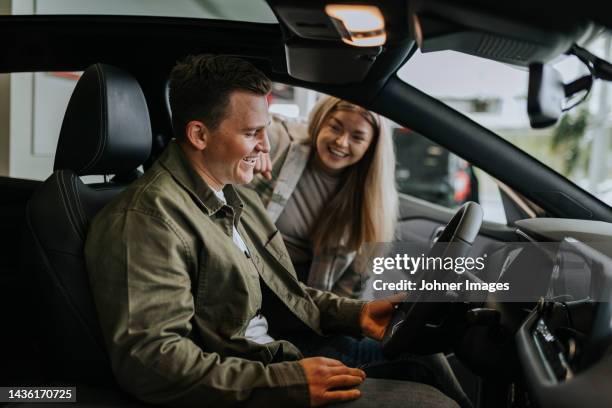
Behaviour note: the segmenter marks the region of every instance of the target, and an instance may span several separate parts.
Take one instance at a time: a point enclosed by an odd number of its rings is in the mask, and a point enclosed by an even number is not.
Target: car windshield
[[[555,125],[544,129],[531,129],[527,109],[528,69],[518,67],[452,51],[425,53],[418,51],[398,72],[399,78],[426,93],[438,99],[482,125],[540,161],[609,205],[612,205],[612,159],[610,142],[612,123],[609,113],[612,94],[612,83],[596,80],[585,102],[565,113]],[[575,56],[561,56],[551,64],[560,72],[565,84],[588,73],[587,68]],[[583,46],[596,55],[608,61],[612,61],[612,33],[607,30]]]
[[[97,15],[148,16],[178,17],[191,18],[216,19],[262,23],[279,23],[265,0],[175,0],[171,1],[161,0],[107,0],[103,1],[95,0],[32,0],[12,2],[12,6],[3,8],[0,1],[0,14],[29,15]]]

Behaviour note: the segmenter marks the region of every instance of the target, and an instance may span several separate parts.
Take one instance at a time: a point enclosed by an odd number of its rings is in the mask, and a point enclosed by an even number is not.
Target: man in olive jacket
[[[176,138],[147,173],[100,212],[91,225],[85,252],[90,281],[113,370],[121,386],[142,400],[179,406],[232,406],[244,403],[254,406],[314,406],[360,398],[358,387],[366,377],[363,371],[323,357],[304,358],[293,344],[273,337],[269,329],[275,322],[274,310],[262,312],[262,292],[275,299],[293,320],[319,334],[342,333],[381,338],[394,306],[389,301],[364,302],[346,299],[306,287],[298,281],[281,237],[254,191],[237,185],[250,183],[260,153],[269,151],[266,129],[269,121],[266,98],[271,82],[248,62],[226,56],[196,56],[177,65],[171,74],[170,101]]]

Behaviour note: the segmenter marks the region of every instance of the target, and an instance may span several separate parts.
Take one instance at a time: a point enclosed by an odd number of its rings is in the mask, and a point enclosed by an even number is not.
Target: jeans
[[[358,339],[347,336],[322,337],[314,334],[302,333],[298,336],[286,338],[297,346],[306,357],[322,356],[338,360],[350,367],[359,367],[365,371],[367,378],[360,388],[363,396],[358,400],[341,406],[353,408],[369,406],[384,407],[429,407],[456,406],[437,390],[441,391],[463,408],[472,408],[471,403],[455,377],[444,355],[440,353],[428,356],[418,356],[406,354],[390,361],[384,357],[380,343],[369,338]]]

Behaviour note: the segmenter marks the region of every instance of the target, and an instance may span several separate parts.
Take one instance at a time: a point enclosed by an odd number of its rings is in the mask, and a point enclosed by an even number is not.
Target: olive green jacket
[[[146,173],[100,212],[93,221],[87,239],[85,253],[92,291],[97,308],[105,341],[115,375],[122,386],[141,400],[178,406],[308,406],[309,396],[305,375],[298,361],[303,355],[289,342],[279,340],[263,345],[246,340],[245,333],[248,323],[260,311],[262,304],[261,281],[267,286],[290,316],[319,334],[336,332],[359,334],[359,316],[363,303],[305,287],[297,279],[281,236],[269,219],[256,192],[243,187],[225,186],[224,191],[228,204],[223,204],[191,167],[177,144],[173,141],[162,156]],[[250,256],[240,251],[232,241],[232,223],[237,227],[247,246]],[[276,321],[273,313],[264,312],[271,326],[288,323]]]

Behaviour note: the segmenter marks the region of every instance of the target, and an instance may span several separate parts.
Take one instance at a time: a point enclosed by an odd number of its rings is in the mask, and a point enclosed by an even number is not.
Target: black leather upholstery
[[[152,137],[148,112],[142,91],[134,78],[117,68],[98,64],[87,69],[79,81],[71,98],[63,123],[56,156],[55,171],[34,193],[26,208],[26,239],[30,240],[26,250],[40,286],[40,299],[39,314],[33,324],[38,324],[45,355],[50,356],[50,369],[54,380],[71,380],[99,384],[114,381],[102,338],[95,308],[89,287],[83,252],[84,244],[90,222],[97,212],[126,186],[115,182],[87,185],[82,182],[78,175],[132,173],[134,169],[146,160],[150,153]]]
[[[144,96],[137,82],[127,73],[117,68],[108,65],[96,64],[86,70],[79,81],[71,97],[62,125],[53,170],[69,169],[80,175],[96,175],[129,173],[144,162],[149,156],[152,142],[150,121]]]

